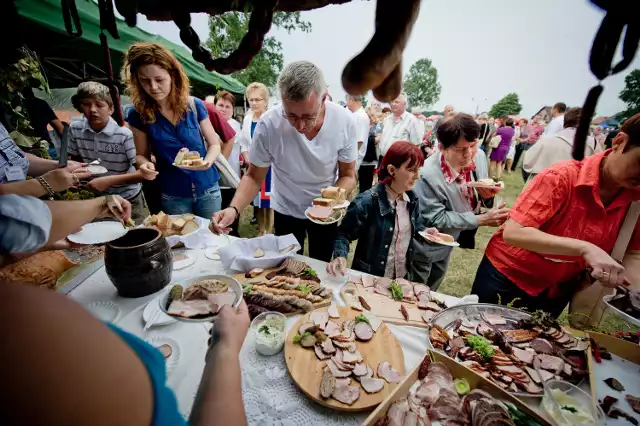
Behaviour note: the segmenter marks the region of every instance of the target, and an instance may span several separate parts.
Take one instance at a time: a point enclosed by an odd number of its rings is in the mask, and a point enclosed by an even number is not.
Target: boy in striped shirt
[[[126,127],[119,126],[111,116],[114,110],[112,101],[108,87],[100,83],[94,82],[83,82],[77,87],[77,92],[72,98],[72,102],[75,108],[84,114],[84,119],[71,122],[68,152],[70,158],[87,163],[99,159],[101,165],[106,168],[108,172],[91,180],[87,185],[90,189],[100,195],[107,194],[116,194],[128,200],[132,207],[132,219],[138,224],[142,223],[144,216],[144,199],[141,188],[141,181],[155,179],[157,172],[144,172],[136,169],[136,151],[131,130]]]

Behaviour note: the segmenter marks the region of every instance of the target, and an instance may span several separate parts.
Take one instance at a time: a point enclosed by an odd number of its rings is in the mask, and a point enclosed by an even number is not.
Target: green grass
[[[499,228],[485,227],[480,227],[476,235],[476,248],[472,250],[454,248],[446,276],[438,291],[442,293],[459,297],[470,294],[477,268],[482,258],[488,242],[492,235]],[[521,175],[520,168],[516,171],[510,174],[503,174],[502,179],[505,184],[505,189],[501,194],[509,207],[513,205],[525,185]],[[597,330],[602,331],[612,331],[616,330],[629,331],[636,331],[638,327],[627,323],[615,316],[609,315],[603,319]],[[242,213],[240,223],[240,235],[248,238],[255,237],[258,233],[257,225],[251,225],[250,221],[253,216],[253,208],[249,207]],[[357,241],[353,241],[347,262],[350,266]],[[566,310],[560,318],[563,323],[567,323],[567,313]],[[306,243],[304,253],[308,254]],[[510,301],[504,301],[505,304]]]

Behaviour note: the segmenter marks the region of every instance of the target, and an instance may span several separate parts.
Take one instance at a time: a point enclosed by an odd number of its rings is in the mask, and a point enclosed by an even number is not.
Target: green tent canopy
[[[76,86],[79,82],[92,79],[105,81],[106,77],[104,61],[104,53],[100,46],[100,20],[98,6],[93,1],[75,0],[82,28],[82,37],[73,38],[65,30],[60,0],[14,0],[19,14],[25,21],[23,26],[26,45],[37,53],[41,58],[52,88]],[[193,59],[189,50],[184,47],[135,27],[128,27],[123,19],[116,18],[120,39],[114,39],[107,33],[113,69],[118,79],[124,60],[124,55],[131,44],[140,41],[160,43],[167,47],[180,61],[192,84],[194,95],[203,97],[215,93],[215,87],[243,94],[245,87],[234,78],[207,71],[202,65]]]

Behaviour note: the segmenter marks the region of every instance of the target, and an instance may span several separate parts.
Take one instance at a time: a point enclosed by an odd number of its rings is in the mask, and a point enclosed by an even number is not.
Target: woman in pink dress
[[[503,126],[500,127],[496,132],[496,136],[500,136],[501,140],[498,146],[491,151],[490,159],[489,176],[499,179],[501,176],[503,165],[509,151],[515,131],[513,127],[514,121],[512,118],[507,118]]]

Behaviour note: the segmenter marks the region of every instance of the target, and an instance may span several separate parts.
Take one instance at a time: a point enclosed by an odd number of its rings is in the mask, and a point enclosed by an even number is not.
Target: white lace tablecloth
[[[242,369],[243,397],[249,425],[266,426],[359,425],[369,413],[351,414],[329,410],[313,402],[297,389],[287,372],[283,353],[268,357],[255,353],[253,338],[249,332],[240,355]],[[146,304],[155,298],[158,294],[129,300],[118,295],[102,267],[69,294],[71,298],[84,305],[97,301],[114,301],[122,312],[114,324],[146,340],[156,336],[168,336],[179,344],[179,355],[177,364],[169,374],[168,384],[175,392],[181,412],[188,417],[192,406],[203,369],[208,337],[208,325],[185,323],[176,323],[166,326],[152,327],[143,333],[142,313]],[[404,351],[406,374],[422,360],[426,351],[427,330],[422,328],[388,325],[400,343]],[[187,255],[195,257],[195,263],[191,266],[173,273],[172,282],[177,283],[199,275],[228,273],[219,262],[204,257],[204,250],[186,250]],[[333,288],[333,300],[340,305],[344,305],[339,295],[339,290],[346,280],[346,276],[339,278],[329,277],[325,271],[326,263],[301,256],[297,256],[316,270],[324,285]],[[440,299],[450,304],[459,300],[453,296],[439,295]],[[288,329],[296,322],[299,316],[288,318]]]

